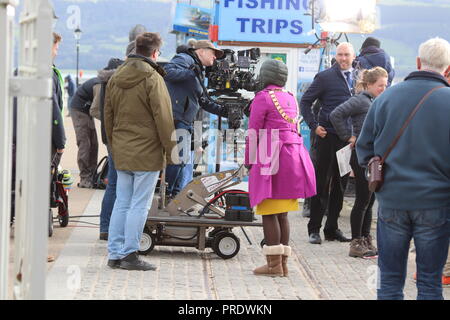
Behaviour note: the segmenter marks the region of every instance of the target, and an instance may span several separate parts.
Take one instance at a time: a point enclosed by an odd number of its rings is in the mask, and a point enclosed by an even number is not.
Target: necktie
[[[352,83],[350,78],[351,72],[349,71],[345,72],[344,72],[348,86],[350,87],[348,88],[352,88]]]

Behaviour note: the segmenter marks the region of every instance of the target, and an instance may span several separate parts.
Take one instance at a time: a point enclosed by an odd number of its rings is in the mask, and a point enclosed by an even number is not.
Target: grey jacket
[[[358,137],[360,133],[366,116],[374,98],[367,91],[363,91],[347,100],[332,111],[330,115],[330,119],[340,139],[344,141],[348,141],[352,135]],[[348,126],[348,119],[351,118],[351,126],[353,130],[353,134]]]

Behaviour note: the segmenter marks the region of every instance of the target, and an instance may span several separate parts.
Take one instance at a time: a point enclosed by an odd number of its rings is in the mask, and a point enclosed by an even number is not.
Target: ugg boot
[[[263,248],[263,253],[266,257],[267,261],[267,264],[263,266],[257,268],[253,271],[255,275],[262,275],[275,277],[276,276],[283,276],[282,257],[284,250],[284,246],[280,244],[281,245],[267,246],[265,245]]]
[[[283,246],[284,251],[282,257],[282,262],[283,276],[286,277],[288,276],[288,271],[287,262],[288,258],[291,254],[291,247],[289,246]]]

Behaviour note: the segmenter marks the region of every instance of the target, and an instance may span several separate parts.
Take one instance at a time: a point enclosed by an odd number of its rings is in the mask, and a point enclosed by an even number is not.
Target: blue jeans
[[[175,192],[175,195],[179,193],[183,188],[193,180],[193,171],[194,173],[193,165],[194,167],[193,161],[194,157],[194,153],[192,150],[191,155],[191,156],[189,160],[189,163],[185,163],[181,170],[181,177],[177,180],[177,184],[174,188]]]
[[[108,151],[108,182],[102,202],[100,217],[100,233],[108,233],[111,216],[116,198],[116,194],[117,174],[111,154]]]
[[[108,243],[109,259],[114,260],[121,259],[130,254],[139,250],[140,240],[152,201],[156,185],[159,175],[159,171],[148,171],[144,172],[140,171],[123,171],[117,170],[117,187],[116,198],[109,228]]]
[[[427,210],[406,211],[383,208],[379,207],[377,229],[377,241],[379,253],[378,262],[380,277],[380,285],[378,289],[378,300],[400,300],[404,298],[403,292],[406,275],[410,240],[414,239],[416,250],[418,300],[443,300],[441,279],[448,252],[450,232],[450,207]]]
[[[181,122],[177,122],[175,125],[175,129],[183,129],[181,130],[177,130],[177,144],[180,151],[179,153],[180,159],[182,163],[178,165],[168,165],[166,168],[166,181],[168,184],[167,190],[167,194],[174,196],[177,194],[192,180],[193,168],[191,157],[191,138],[192,126],[187,125]]]

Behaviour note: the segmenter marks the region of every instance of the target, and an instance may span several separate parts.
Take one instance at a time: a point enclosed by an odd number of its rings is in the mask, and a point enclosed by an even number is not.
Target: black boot
[[[121,259],[120,266],[121,269],[130,270],[135,270],[146,271],[151,270],[153,271],[157,269],[156,266],[150,264],[140,259],[139,260],[139,256],[137,252],[134,252]]]

